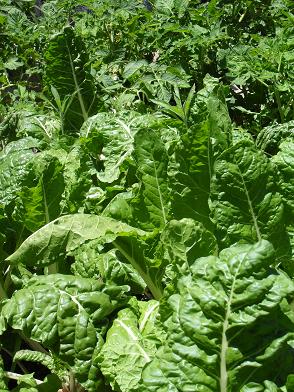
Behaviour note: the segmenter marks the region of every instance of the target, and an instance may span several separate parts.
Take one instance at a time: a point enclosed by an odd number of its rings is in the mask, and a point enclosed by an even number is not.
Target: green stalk
[[[15,380],[19,380],[19,379],[24,376],[21,374],[16,373],[8,371],[5,371],[4,374],[7,378]],[[43,384],[43,381],[39,380],[34,378],[35,381],[37,385]]]
[[[274,86],[274,90],[275,98],[278,106],[279,116],[280,114],[281,123],[284,123],[285,119],[284,120],[284,115],[281,102],[280,95],[279,91],[277,90],[276,86]]]
[[[160,300],[163,294],[163,291],[161,287],[156,286],[148,274],[142,269],[137,261],[127,252],[119,245],[117,241],[113,241],[114,246],[118,249],[121,253],[130,263],[140,275],[143,279],[153,296],[156,300]]]

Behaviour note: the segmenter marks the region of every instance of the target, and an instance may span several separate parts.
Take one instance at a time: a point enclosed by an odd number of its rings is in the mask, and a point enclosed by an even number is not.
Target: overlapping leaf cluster
[[[292,392],[294,380],[294,322],[293,305],[294,245],[293,66],[293,12],[287,1],[249,2],[207,1],[86,1],[6,1],[0,5],[0,31],[3,37],[0,67],[0,130],[1,140],[0,163],[0,389],[26,392],[66,390],[70,391],[163,392],[242,392],[265,391]]]

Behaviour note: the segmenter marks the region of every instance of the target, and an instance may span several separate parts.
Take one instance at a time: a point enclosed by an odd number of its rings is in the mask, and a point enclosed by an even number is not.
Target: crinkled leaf
[[[294,212],[294,141],[290,140],[283,141],[280,145],[280,150],[277,155],[272,158],[272,160],[277,167],[279,175],[278,178],[278,182],[279,190],[283,198],[284,203],[287,207],[287,212],[290,214],[286,216],[290,223],[293,222]]]
[[[101,182],[111,183],[118,179],[125,163],[126,159],[130,156],[133,150],[133,140],[136,129],[134,122],[134,118],[119,118],[116,116],[106,113],[99,113],[86,121],[81,130],[82,143],[85,145],[95,160],[98,169],[97,173],[97,177]]]
[[[214,235],[210,232],[199,222],[184,217],[183,219],[178,221],[174,220],[169,221],[169,222],[164,229],[161,235],[161,242],[167,259],[169,263],[172,263],[177,270],[184,265],[186,267],[194,263],[195,259],[217,253],[217,244]]]
[[[229,147],[231,140],[231,124],[227,109],[223,91],[218,85],[217,79],[211,78],[205,79],[205,87],[197,95],[193,106],[191,110],[191,116],[194,124],[187,129],[182,131],[181,139],[175,148],[175,154],[174,159],[170,161],[169,171],[172,202],[172,209],[173,215],[176,219],[187,218],[191,218],[201,222],[209,229],[213,229],[209,216],[209,208],[208,203],[210,188],[210,183],[213,172],[214,161],[219,154]]]
[[[163,226],[167,223],[168,214],[169,192],[167,182],[167,169],[168,159],[165,147],[158,133],[152,130],[140,130],[135,137],[135,157],[137,164],[137,175],[141,182],[140,204],[138,210],[147,210],[148,223],[150,222],[154,228],[159,228]],[[141,201],[142,197],[143,204]]]
[[[216,226],[216,233],[222,248],[239,241],[254,242],[262,238],[270,240],[275,246],[279,260],[288,262],[290,253],[289,240],[285,229],[284,214],[284,209],[281,196],[276,191],[273,183],[275,174],[273,166],[268,158],[251,143],[245,141],[237,144],[222,154],[215,164],[211,187],[211,217]]]
[[[174,294],[165,298],[160,307],[161,323],[168,335],[166,346],[161,347],[153,361],[145,367],[138,390],[144,392],[150,391],[173,392],[195,391],[212,392],[216,391],[231,392],[239,391],[245,385],[260,384],[267,380],[274,385],[277,379],[280,385],[285,385],[288,375],[292,373],[294,362],[294,354],[287,343],[293,340],[294,323],[288,318],[285,310],[290,311],[286,298],[294,294],[294,284],[288,276],[270,267],[275,261],[273,246],[268,242],[263,240],[253,245],[237,245],[222,251],[218,257],[212,256],[197,259],[194,263],[178,281]]]
[[[4,150],[0,152],[0,181],[1,185],[0,190],[0,203],[5,205],[14,200],[17,194],[22,189],[22,184],[29,172],[28,163],[33,160],[36,152],[35,150],[39,145],[39,141],[30,137],[27,137],[14,142],[9,143]]]
[[[159,304],[156,300],[155,301],[139,302],[136,307],[127,308],[120,311],[112,326],[108,331],[106,341],[101,350],[98,357],[102,373],[110,383],[114,391],[124,392],[128,392],[136,387],[140,379],[142,370],[147,363],[150,362],[157,350],[158,337],[159,333],[154,324],[158,311]]]
[[[32,234],[29,238],[27,238],[15,252],[6,259],[13,263],[21,263],[28,265],[39,267],[43,267],[52,263],[64,261],[66,255],[71,254],[83,244],[95,239],[99,239],[101,244],[110,243],[114,241],[118,236],[127,236],[144,235],[144,232],[128,225],[107,217],[85,214],[73,214],[63,216],[51,222]]]
[[[280,124],[271,125],[262,129],[257,137],[256,142],[257,147],[273,155],[277,153],[281,141],[288,137],[294,136],[294,120],[293,120],[286,123]]]
[[[51,38],[45,52],[45,60],[46,64],[45,71],[46,76],[45,79],[48,87],[53,86],[57,91],[61,101],[63,102],[68,98],[68,105],[67,110],[63,113],[64,129],[68,131],[77,131],[85,120],[97,110],[97,101],[90,73],[86,65],[89,59],[83,42],[81,38],[75,35],[74,30],[70,27],[65,27],[62,32],[57,34]]]
[[[6,320],[7,324],[13,328],[22,330],[27,337],[40,342],[55,353],[60,359],[68,364],[78,380],[88,391],[96,391],[99,371],[92,361],[97,354],[101,338],[108,321],[107,317],[119,306],[124,302],[124,293],[128,290],[127,286],[106,287],[93,279],[88,279],[67,275],[54,274],[46,276],[38,276],[30,280],[26,287],[15,292],[12,297],[2,308],[2,315]]]
[[[94,241],[90,243],[79,247],[74,253],[75,261],[72,267],[74,273],[84,277],[90,277],[101,280],[106,283],[111,284],[111,283],[119,285],[129,285],[133,294],[142,294],[145,288],[146,284],[139,274],[127,260],[121,258],[116,249],[113,249],[105,253],[99,252],[99,245]]]
[[[27,180],[18,195],[14,212],[13,217],[17,222],[22,222],[29,231],[34,232],[47,223],[57,218],[60,214],[60,207],[61,199],[64,189],[63,167],[60,163],[59,160],[49,155],[44,154],[40,159],[35,159],[29,176],[33,178],[33,186],[29,186],[31,185],[29,180]]]

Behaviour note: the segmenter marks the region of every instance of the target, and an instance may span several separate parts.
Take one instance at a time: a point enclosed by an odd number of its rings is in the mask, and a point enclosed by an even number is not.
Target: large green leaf
[[[124,292],[128,291],[128,286],[106,287],[93,279],[88,279],[66,275],[55,274],[46,276],[39,276],[32,278],[24,288],[15,292],[12,297],[3,307],[1,315],[12,328],[22,330],[26,336],[41,343],[56,354],[60,360],[64,361],[74,374],[80,383],[89,391],[96,391],[99,386],[99,370],[93,361],[101,346],[101,340],[107,325],[108,316],[125,301]]]
[[[129,261],[122,257],[116,249],[112,249],[105,253],[99,253],[99,247],[101,251],[101,245],[94,240],[88,244],[80,246],[74,253],[75,261],[72,267],[73,272],[77,275],[98,279],[108,284],[129,285],[133,294],[143,294],[146,284],[140,275],[129,262]]]
[[[142,199],[138,208],[138,214],[146,209],[148,222],[146,224],[150,223],[156,228],[162,227],[167,223],[168,217],[168,213],[169,193],[167,181],[167,169],[168,159],[166,150],[158,132],[151,130],[140,130],[135,137],[135,157],[137,164],[137,176],[139,177],[141,186],[140,195]]]
[[[274,168],[269,159],[250,142],[241,141],[221,155],[214,165],[214,175],[212,179],[210,199],[211,217],[216,226],[216,234],[220,242],[221,247],[225,247],[242,240],[251,243],[263,238],[267,239],[273,243],[277,251],[278,261],[288,261],[290,253],[289,240],[285,230],[284,209],[281,196],[277,192],[274,184],[275,174]]]
[[[136,114],[130,115],[125,118],[106,113],[100,113],[88,119],[83,126],[80,133],[82,143],[89,152],[95,161],[97,169],[97,178],[102,182],[111,183],[118,179],[121,172],[123,172],[126,162],[133,150],[134,135],[136,131]]]
[[[159,303],[153,300],[146,302],[138,302],[134,300],[132,307],[121,310],[108,331],[106,341],[98,355],[98,359],[102,373],[110,383],[114,391],[123,392],[128,392],[136,387],[140,379],[142,370],[147,363],[150,362],[157,350],[157,343],[160,343],[159,338],[160,334],[155,324],[155,320],[158,313]]]
[[[279,146],[282,141],[288,137],[294,136],[294,120],[281,124],[277,124],[271,125],[262,129],[259,133],[256,139],[256,143],[259,148],[273,155],[277,153]]]
[[[83,122],[87,120],[89,116],[97,112],[97,100],[91,76],[87,64],[89,59],[83,42],[81,38],[75,35],[74,30],[70,27],[65,27],[63,31],[53,36],[50,41],[45,53],[45,60],[46,64],[45,71],[46,76],[45,80],[49,88],[51,85],[58,91],[51,90],[55,92],[55,103],[63,113],[62,114],[64,123],[63,128],[68,131],[78,131]],[[67,99],[67,104],[63,110],[61,107]]]
[[[199,222],[186,218],[184,218],[178,221],[172,220],[168,222],[161,235],[161,241],[164,252],[169,264],[173,264],[178,273],[181,267],[185,266],[185,268],[193,263],[197,258],[211,255],[212,254],[217,254],[217,244],[214,235],[210,232]]]
[[[41,268],[54,263],[64,264],[67,255],[74,256],[76,252],[79,258],[79,248],[84,245],[96,240],[96,248],[98,252],[103,252],[103,247],[107,244],[112,244],[126,260],[139,274],[157,300],[162,296],[161,280],[164,270],[162,261],[152,259],[145,255],[149,246],[145,239],[147,233],[143,231],[108,217],[85,214],[73,214],[60,217],[44,226],[27,238],[15,252],[6,259],[11,263],[22,264],[37,268]]]
[[[57,218],[60,214],[60,207],[61,199],[64,188],[63,167],[57,158],[50,156],[45,153],[39,155],[34,161],[28,177],[33,177],[31,182],[27,179],[18,195],[14,212],[13,217],[18,223],[22,222],[29,231],[34,232],[44,225]]]
[[[289,139],[280,144],[280,150],[277,155],[272,158],[272,162],[277,166],[279,175],[278,182],[279,190],[283,198],[284,203],[287,207],[287,212],[290,214],[286,216],[290,223],[293,222],[294,212],[294,141]]]
[[[209,209],[208,202],[210,190],[210,183],[213,172],[213,167],[216,157],[231,145],[231,122],[228,113],[224,95],[221,87],[218,86],[218,80],[211,78],[206,78],[204,89],[198,92],[192,110],[192,121],[195,123],[187,129],[182,131],[181,140],[175,147],[175,157],[170,163],[169,173],[170,177],[170,186],[172,190],[172,210],[173,214],[176,219],[187,218],[191,218],[201,222],[208,228],[212,230],[212,225],[209,218]]]
[[[0,203],[5,205],[15,199],[18,192],[22,189],[22,185],[29,173],[29,163],[34,159],[36,151],[40,143],[39,141],[30,137],[27,137],[14,142],[9,143],[4,150],[0,152]]]
[[[178,281],[175,293],[164,298],[160,306],[161,324],[168,334],[166,345],[161,347],[154,358],[143,370],[139,391],[170,392],[198,391],[209,392],[262,391],[271,389],[261,389],[263,381],[267,385],[286,385],[287,376],[293,372],[294,354],[290,345],[294,335],[294,320],[286,298],[294,294],[294,284],[288,276],[270,267],[275,262],[273,246],[268,242],[263,240],[253,245],[239,245],[223,250],[218,257],[212,256],[197,259]]]
[[[51,222],[32,234],[29,238],[27,238],[15,252],[6,259],[13,263],[22,263],[26,265],[38,267],[43,267],[56,262],[64,262],[66,255],[71,254],[81,246],[93,240],[99,239],[101,245],[113,242],[118,236],[134,236],[139,235],[144,236],[144,232],[128,225],[107,217],[85,214],[73,214],[61,217]]]

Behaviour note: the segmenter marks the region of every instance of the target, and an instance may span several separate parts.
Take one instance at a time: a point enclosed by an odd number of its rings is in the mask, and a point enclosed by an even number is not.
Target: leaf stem
[[[7,378],[15,380],[18,380],[24,376],[24,375],[8,371],[5,371],[4,374]],[[34,378],[35,381],[37,385],[43,384],[43,382],[44,381],[40,380]]]
[[[117,241],[113,241],[113,244],[122,254],[130,263],[141,276],[144,281],[155,299],[159,301],[163,294],[163,293],[162,289],[155,284],[154,283],[148,274],[142,269],[137,261],[127,252],[121,247]]]

